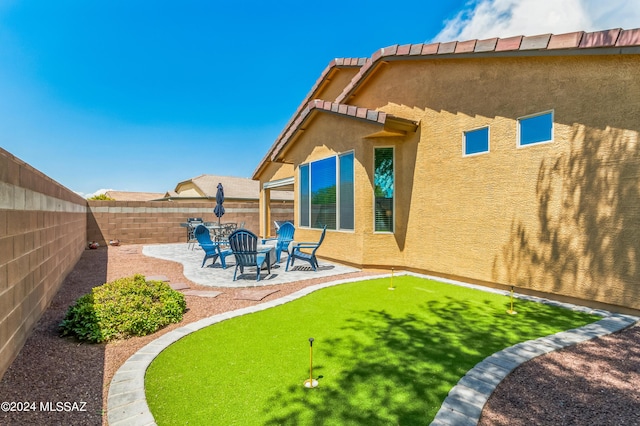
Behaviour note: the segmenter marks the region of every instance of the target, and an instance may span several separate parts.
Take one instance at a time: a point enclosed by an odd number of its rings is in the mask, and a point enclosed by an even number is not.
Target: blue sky
[[[1,0],[0,5],[0,146],[70,189],[85,195],[105,189],[129,191],[162,192],[174,189],[177,183],[202,174],[249,177],[328,63],[335,57],[367,57],[388,45],[574,31],[640,27],[640,2],[633,0],[506,0],[446,1],[410,0],[325,3],[290,1],[247,1],[221,2],[204,0],[158,1],[115,0],[107,1],[66,0],[48,1]]]

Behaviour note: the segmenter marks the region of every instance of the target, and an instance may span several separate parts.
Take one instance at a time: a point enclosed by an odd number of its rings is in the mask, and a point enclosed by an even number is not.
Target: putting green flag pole
[[[514,300],[513,302],[514,296],[514,286],[511,286],[510,296],[511,302],[511,308],[505,312],[509,313],[507,314],[513,315],[517,314],[517,311],[514,310]]]
[[[314,379],[313,380],[312,367],[313,345],[314,338],[312,336],[310,339],[309,337],[310,347],[310,378],[306,380],[305,379],[304,386],[307,388],[314,388],[318,386],[318,381]]]

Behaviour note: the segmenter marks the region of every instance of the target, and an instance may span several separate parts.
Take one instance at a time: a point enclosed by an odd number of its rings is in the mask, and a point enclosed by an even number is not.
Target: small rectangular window
[[[542,113],[520,118],[518,120],[518,146],[524,146],[541,143],[549,142],[553,140],[553,111],[552,111]]]
[[[475,155],[477,154],[489,152],[489,127],[485,127],[478,129],[464,132],[463,137],[463,152],[465,156]]]

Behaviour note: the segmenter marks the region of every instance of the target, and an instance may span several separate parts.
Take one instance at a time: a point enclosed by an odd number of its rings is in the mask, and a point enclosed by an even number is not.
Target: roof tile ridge
[[[331,60],[322,72],[310,90],[299,105],[292,116],[276,139],[274,143],[260,163],[260,164],[270,156],[273,149],[277,145],[279,141],[295,123],[296,119],[301,113],[310,100],[317,89],[332,69],[340,67],[360,67],[366,63],[367,58],[359,57],[345,57],[341,58],[335,58]]]
[[[360,119],[380,124],[384,124],[388,115],[386,112],[350,105],[318,99],[312,99],[306,103],[297,117],[294,123],[288,128],[286,133],[282,137],[278,139],[274,147],[270,152],[268,156],[273,161],[277,153],[287,144],[289,140],[309,116],[316,110],[337,114]]]
[[[388,46],[375,51],[337,98],[336,102],[343,103],[369,72],[374,70],[379,63],[392,58],[405,57],[426,57],[438,55],[483,53],[536,50],[548,50],[619,46],[623,47],[640,45],[640,28],[631,30],[623,30],[619,28],[588,33],[583,31],[558,34],[547,33],[528,36],[520,35],[505,37],[496,37],[480,40],[474,39],[462,41],[455,41],[394,45]]]
[[[322,72],[302,101],[291,118],[284,127],[284,128],[276,140],[276,141],[285,134],[288,128],[292,126],[296,118],[300,114],[304,107],[312,98],[315,92],[326,77],[334,68],[345,67],[360,67],[366,62],[367,58],[333,58]]]
[[[320,99],[315,99],[310,101],[305,109],[305,115],[310,114],[315,109],[349,116],[363,119],[369,121],[373,121],[382,124],[386,122],[387,113],[378,110],[361,107],[354,105],[342,104],[337,102],[333,102]]]

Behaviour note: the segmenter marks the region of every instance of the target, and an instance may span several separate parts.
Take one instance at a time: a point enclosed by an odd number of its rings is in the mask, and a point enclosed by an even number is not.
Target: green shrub
[[[186,304],[183,294],[171,289],[169,285],[160,281],[146,281],[143,275],[137,274],[131,277],[123,278],[92,289],[91,293],[82,296],[68,310],[64,319],[60,324],[61,334],[74,336],[81,340],[97,343],[125,337],[148,335],[169,324],[181,321],[186,308]]]
[[[99,200],[114,201],[114,199],[110,197],[105,194],[99,194],[88,198],[86,199],[91,200]]]

